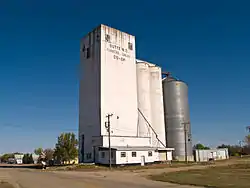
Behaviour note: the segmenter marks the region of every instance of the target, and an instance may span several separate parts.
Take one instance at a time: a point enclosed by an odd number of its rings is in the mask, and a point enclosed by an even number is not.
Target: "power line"
[[[185,147],[185,162],[188,163],[187,152],[187,125],[190,125],[190,122],[185,122],[181,123],[184,125],[184,133]]]
[[[109,147],[109,167],[111,170],[112,165],[111,167],[111,152],[112,154],[111,147],[111,140],[110,135],[111,137],[110,132],[110,117],[114,116],[112,115],[114,114],[108,114],[106,117],[108,121],[106,123],[105,121],[105,126],[108,132]]]
[[[158,138],[158,135],[153,128],[146,118],[140,110],[138,107],[139,114],[140,113],[148,125],[154,133],[156,137],[156,138],[158,141],[159,142],[160,142],[162,146],[166,148],[165,144],[161,143],[163,142]]]

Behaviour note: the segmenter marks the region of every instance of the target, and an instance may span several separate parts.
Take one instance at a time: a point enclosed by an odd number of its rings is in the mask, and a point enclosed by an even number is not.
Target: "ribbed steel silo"
[[[167,146],[175,148],[174,155],[176,160],[184,161],[187,154],[187,160],[191,161],[193,160],[192,145],[191,131],[190,120],[190,116],[188,98],[188,87],[186,83],[182,81],[171,78],[164,78],[163,81],[163,85],[164,107],[165,122],[167,142]],[[186,144],[184,143],[186,138]]]
[[[149,64],[145,62],[141,61],[137,61],[136,67],[137,81],[137,95],[138,107],[141,112],[144,115],[138,114],[138,136],[143,137],[150,137],[151,135],[151,130],[148,125],[147,122],[151,123],[151,112],[150,93],[150,79]],[[147,121],[143,118],[145,117],[147,120]]]
[[[156,147],[165,147],[166,145],[165,129],[164,120],[164,115],[163,98],[162,79],[161,72],[161,68],[157,66],[150,66],[150,87],[151,115],[151,124],[153,128],[157,135],[158,139],[157,138],[153,131],[152,134],[152,138],[153,146]]]

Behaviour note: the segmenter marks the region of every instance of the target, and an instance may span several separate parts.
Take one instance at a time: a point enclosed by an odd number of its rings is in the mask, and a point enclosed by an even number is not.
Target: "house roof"
[[[164,148],[148,147],[141,147],[137,146],[139,147],[133,146],[134,147],[128,146],[129,147],[122,146],[124,147],[118,146],[112,146],[111,148],[112,150],[123,151],[153,151],[157,150],[162,151],[172,151],[175,149],[173,148]],[[104,149],[110,149],[107,147],[101,147],[103,146],[99,147],[99,148]]]

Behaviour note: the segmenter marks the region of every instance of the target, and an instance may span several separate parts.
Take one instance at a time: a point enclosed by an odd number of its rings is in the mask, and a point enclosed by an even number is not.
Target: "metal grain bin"
[[[164,111],[167,140],[167,146],[175,148],[174,155],[175,159],[180,160],[180,161],[185,160],[185,138],[186,137],[187,157],[189,161],[193,160],[192,145],[191,133],[190,120],[189,110],[188,97],[188,87],[186,83],[172,78],[164,78],[163,81],[163,87],[164,107]],[[186,131],[184,123],[189,123],[190,124],[186,124]],[[187,135],[185,137],[185,131]]]

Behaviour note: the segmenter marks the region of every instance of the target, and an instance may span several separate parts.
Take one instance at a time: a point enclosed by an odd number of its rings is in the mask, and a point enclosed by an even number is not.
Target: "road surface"
[[[192,186],[184,186],[167,183],[154,181],[149,180],[138,175],[132,172],[117,171],[113,172],[106,171],[92,172],[63,171],[56,171],[52,172],[39,170],[29,169],[8,169],[0,169],[0,181],[6,181],[11,183],[17,188],[108,188],[112,187],[127,188],[189,188]]]

